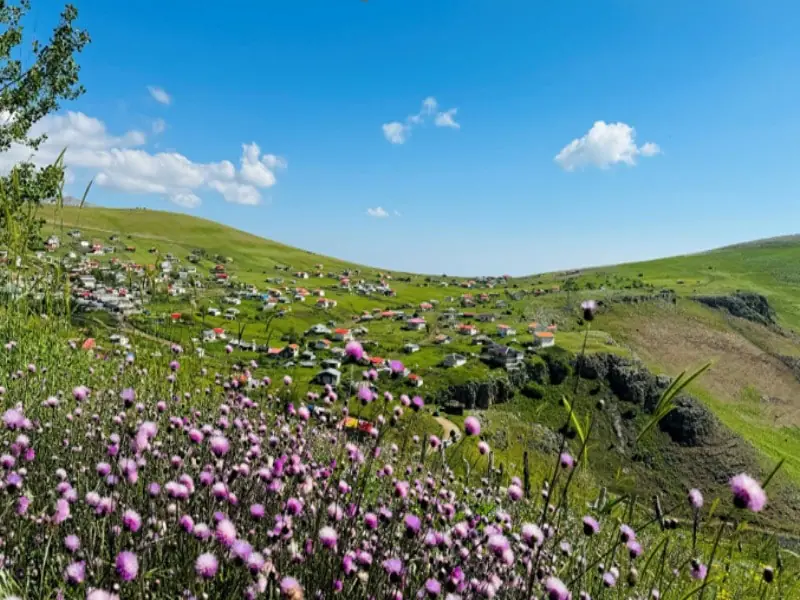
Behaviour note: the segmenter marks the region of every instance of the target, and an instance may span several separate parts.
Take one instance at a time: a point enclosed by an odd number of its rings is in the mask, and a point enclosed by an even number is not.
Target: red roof
[[[340,329],[336,329],[333,331],[337,334],[340,334],[345,335],[350,333],[350,331],[349,329],[339,328]]]
[[[219,334],[218,335],[223,333],[226,331],[222,328],[214,328],[213,330],[215,334]]]
[[[386,361],[384,360],[386,359],[379,357],[372,357],[369,359],[372,364],[380,364]]]
[[[91,349],[95,347],[96,343],[94,338],[88,338],[83,342],[82,347],[82,349],[87,350]]]

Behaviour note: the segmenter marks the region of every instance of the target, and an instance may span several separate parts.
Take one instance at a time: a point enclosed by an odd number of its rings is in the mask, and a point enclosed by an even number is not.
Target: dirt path
[[[438,416],[433,418],[442,426],[444,430],[444,434],[443,439],[450,439],[451,432],[455,431],[456,437],[460,438],[461,434],[460,430],[457,425],[445,417]]]

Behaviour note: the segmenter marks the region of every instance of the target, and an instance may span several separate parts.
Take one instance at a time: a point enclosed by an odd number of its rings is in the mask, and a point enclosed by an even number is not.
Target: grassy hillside
[[[477,359],[478,348],[448,324],[439,320],[446,309],[496,314],[494,323],[461,318],[496,340],[523,349],[534,340],[527,328],[530,321],[557,325],[556,346],[567,353],[577,354],[585,343],[577,305],[584,298],[594,298],[604,303],[587,340],[587,351],[637,357],[653,371],[673,375],[711,360],[714,367],[689,390],[713,410],[722,423],[757,450],[753,457],[766,468],[785,456],[787,477],[800,484],[800,381],[781,357],[800,355],[800,347],[792,330],[800,330],[800,241],[793,238],[760,241],[701,254],[607,267],[500,280],[493,288],[462,288],[466,278],[440,278],[394,273],[390,282],[396,297],[361,295],[338,289],[338,274],[347,269],[358,270],[357,278],[376,282],[389,272],[309,253],[195,217],[155,211],[65,207],[63,214],[51,219],[47,229],[56,232],[80,227],[84,238],[107,242],[111,235],[120,236],[116,246],[136,246],[135,252],[116,252],[117,258],[142,264],[156,263],[167,252],[183,259],[197,248],[233,259],[228,266],[233,282],[271,288],[266,279],[281,276],[285,285],[321,289],[339,305],[323,312],[312,300],[293,303],[286,317],[267,321],[257,301],[244,301],[236,323],[204,314],[207,306],[220,306],[226,291],[211,284],[182,298],[160,296],[149,305],[150,315],[136,320],[135,325],[158,338],[172,340],[191,348],[205,328],[222,327],[232,332],[243,326],[245,339],[279,346],[298,338],[314,323],[334,322],[337,326],[356,327],[355,317],[378,310],[402,309],[413,314],[422,302],[436,302],[435,309],[420,314],[429,322],[426,331],[410,332],[402,329],[402,321],[379,319],[363,323],[369,332],[359,337],[372,343],[370,355],[401,360],[426,382],[420,392],[430,398],[455,386],[508,377],[503,370],[491,369]],[[675,447],[661,434],[648,452],[648,467],[639,464],[635,473],[620,473],[621,459],[605,442],[598,444],[599,459],[593,471],[599,482],[625,489],[627,479],[636,480],[642,495],[663,488],[679,493],[686,471],[710,485],[718,483],[726,461],[740,461],[748,453],[725,438],[699,453]],[[539,452],[543,426],[556,429],[564,414],[557,399],[572,392],[570,385],[546,387],[542,403],[520,395],[479,413],[503,460],[519,469],[523,449]],[[691,300],[694,295],[730,294],[738,290],[762,293],[776,312],[776,325],[768,327],[729,315]],[[273,378],[288,373],[297,381],[308,382],[317,369],[285,368],[279,363],[265,363],[264,368]],[[459,370],[440,367],[443,356],[453,351],[465,355],[469,362]],[[466,309],[458,302],[463,294],[493,294],[486,303]],[[208,360],[226,363],[223,345],[207,346]],[[588,407],[595,402],[588,394],[608,394],[604,387],[582,391],[581,406]],[[518,330],[510,340],[497,338],[497,325],[503,323]],[[415,391],[402,383],[386,383],[395,394]],[[293,280],[294,271],[323,272],[307,280]],[[233,360],[263,359],[257,353],[235,352]],[[433,342],[439,333],[453,337],[452,343],[442,347]],[[402,347],[410,341],[420,346],[419,352],[406,356]],[[607,423],[597,430],[605,441],[614,437]],[[205,274],[214,264],[213,258],[197,266]],[[643,415],[631,419],[631,431],[644,423]],[[177,323],[164,316],[177,311],[183,315]],[[673,290],[674,296],[655,297],[661,289]]]

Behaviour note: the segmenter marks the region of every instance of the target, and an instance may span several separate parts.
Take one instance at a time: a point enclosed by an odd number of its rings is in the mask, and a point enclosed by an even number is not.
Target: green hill
[[[617,402],[613,381],[599,380],[581,386],[575,397],[583,414],[595,414],[603,442],[593,471],[598,481],[625,489],[630,477],[642,494],[661,489],[680,494],[688,472],[710,486],[722,484],[732,463],[755,463],[765,470],[785,456],[787,481],[800,482],[800,359],[800,339],[794,332],[800,328],[800,238],[790,237],[742,244],[705,253],[621,265],[500,280],[467,288],[467,279],[394,273],[310,253],[195,217],[156,211],[69,207],[49,220],[48,231],[58,233],[79,227],[83,238],[111,245],[109,237],[118,235],[117,252],[97,259],[156,265],[168,252],[183,262],[192,251],[203,250],[204,258],[196,267],[203,286],[176,297],[154,293],[146,314],[129,320],[137,330],[189,346],[198,345],[204,329],[219,327],[263,345],[281,347],[294,341],[303,344],[314,338],[303,335],[313,324],[332,322],[338,327],[366,327],[368,331],[359,337],[371,343],[370,355],[399,360],[425,381],[420,391],[428,398],[481,397],[491,406],[479,413],[500,457],[518,469],[523,451],[548,452],[546,428],[558,429],[565,416],[559,397],[573,395],[571,379],[560,382],[549,373],[538,382],[517,385],[515,375],[482,363],[470,337],[458,334],[457,324],[473,323],[480,333],[524,351],[535,340],[527,327],[532,322],[557,326],[555,349],[526,351],[525,374],[551,369],[554,360],[572,361],[584,342],[579,302],[590,297],[602,303],[588,340],[587,351],[641,360],[651,372],[673,375],[711,360],[714,366],[688,390],[714,412],[725,430],[692,447],[675,443],[659,431],[640,454],[636,473],[620,473],[620,454],[647,417],[642,407]],[[221,300],[232,289],[219,287],[208,275],[219,257],[232,259],[226,265],[235,289],[246,286],[319,289],[338,306],[324,310],[316,307],[316,295],[286,306],[292,311],[278,319],[261,310],[261,301],[243,300],[234,322],[206,314],[209,306],[225,307]],[[340,289],[339,276],[349,269],[354,280],[389,283],[396,297]],[[404,331],[403,321],[377,318],[356,323],[358,317],[397,309],[426,318],[426,331]],[[285,373],[309,382],[317,370],[267,361],[266,369],[272,377]],[[468,364],[456,369],[441,367],[442,358],[451,352],[465,355]],[[219,344],[205,346],[209,360],[230,361]],[[451,323],[441,319],[448,310],[476,314]],[[463,307],[462,294],[488,295],[474,307]],[[264,365],[264,354],[236,351],[234,360],[256,358]],[[518,330],[515,335],[499,339],[499,323]],[[610,414],[596,413],[597,398],[607,398]],[[434,343],[441,334],[453,338],[448,346]],[[413,355],[403,352],[407,342],[420,346]],[[495,321],[478,321],[481,313],[494,313]],[[397,385],[397,393],[416,391],[404,383]],[[309,272],[310,279],[295,278],[297,271]],[[175,311],[182,314],[178,322],[166,317]],[[419,307],[422,302],[434,304],[429,311]],[[737,297],[737,292],[749,292],[757,296]]]

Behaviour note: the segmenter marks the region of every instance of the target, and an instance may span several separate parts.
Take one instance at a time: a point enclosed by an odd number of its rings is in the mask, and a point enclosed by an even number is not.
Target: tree
[[[8,151],[14,144],[26,146],[34,153],[45,139],[46,135],[30,136],[32,126],[46,116],[58,110],[62,101],[77,99],[85,90],[79,83],[79,66],[75,58],[90,41],[89,34],[75,25],[78,13],[74,6],[67,4],[47,43],[34,39],[30,41],[30,53],[24,52],[21,47],[25,44],[22,21],[30,9],[30,0],[21,0],[17,3],[0,0],[0,100],[0,152]],[[7,176],[0,177],[0,232],[7,229],[6,219],[30,219],[30,213],[24,214],[24,208],[38,205],[43,201],[59,197],[64,183],[64,163],[60,159],[54,164],[40,169],[29,161],[16,164]],[[20,57],[27,55],[31,58],[24,61]]]

